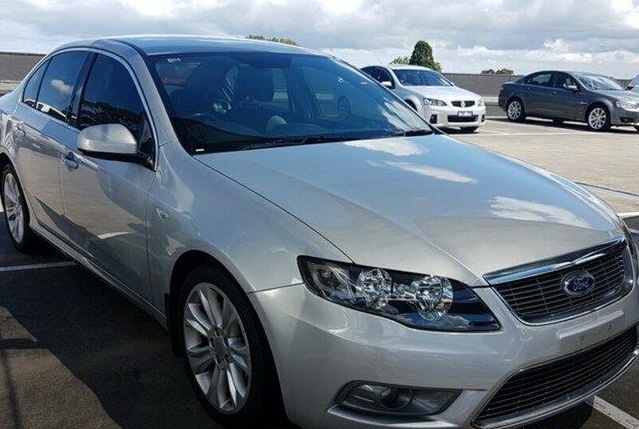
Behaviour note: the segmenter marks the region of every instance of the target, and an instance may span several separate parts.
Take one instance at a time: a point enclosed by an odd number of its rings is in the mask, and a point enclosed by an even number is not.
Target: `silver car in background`
[[[441,74],[426,67],[406,65],[389,65],[387,66],[366,66],[362,70],[391,90],[414,109],[431,124],[440,127],[450,127],[459,128],[464,131],[472,132],[485,123],[486,115],[486,108],[482,97],[474,93],[456,86]]]
[[[0,99],[0,165],[6,222],[14,245],[23,252],[34,250],[42,237],[145,309],[167,328],[199,400],[216,421],[235,427],[261,427],[282,408],[290,420],[303,428],[485,428],[518,426],[549,416],[589,398],[625,372],[637,356],[637,251],[623,223],[606,204],[577,185],[551,173],[454,140],[432,129],[416,112],[365,75],[334,58],[296,47],[255,41],[198,37],[135,36],[72,42],[47,55],[12,93]]]

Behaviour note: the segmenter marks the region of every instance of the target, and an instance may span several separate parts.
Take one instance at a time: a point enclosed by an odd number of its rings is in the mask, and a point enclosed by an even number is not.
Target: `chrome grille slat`
[[[507,380],[487,404],[474,421],[474,425],[479,427],[494,426],[522,415],[569,400],[577,396],[587,394],[593,389],[613,377],[633,358],[637,345],[637,328],[633,327],[625,332],[605,342],[564,358],[522,371]]]
[[[601,306],[623,295],[629,289],[621,287],[624,281],[626,269],[624,259],[624,252],[627,246],[623,242],[609,248],[606,252],[602,252],[592,259],[575,265],[571,264],[550,272],[493,285],[494,290],[499,294],[517,316],[524,321],[534,323],[546,322],[565,317],[582,313]],[[566,275],[576,270],[585,270],[595,278],[595,288],[585,296],[579,297],[570,296],[563,291],[563,280]]]

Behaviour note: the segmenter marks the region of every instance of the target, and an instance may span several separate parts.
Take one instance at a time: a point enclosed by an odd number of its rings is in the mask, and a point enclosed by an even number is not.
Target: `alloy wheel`
[[[9,228],[9,230],[15,242],[22,243],[25,233],[25,215],[22,200],[21,192],[16,179],[12,173],[7,173],[4,178],[3,185],[3,204],[7,221]]]
[[[515,121],[519,119],[521,117],[522,113],[522,107],[521,103],[517,100],[512,100],[508,106],[507,113],[509,119]]]
[[[199,283],[190,292],[185,304],[183,325],[187,360],[196,380],[209,403],[217,410],[226,414],[233,414],[241,410],[248,398],[251,382],[251,365],[249,345],[245,329],[235,307],[227,296],[217,287],[210,283]]]
[[[594,107],[590,112],[588,119],[588,123],[590,127],[594,130],[600,130],[604,128],[606,124],[607,120],[607,113],[604,108],[600,107]]]

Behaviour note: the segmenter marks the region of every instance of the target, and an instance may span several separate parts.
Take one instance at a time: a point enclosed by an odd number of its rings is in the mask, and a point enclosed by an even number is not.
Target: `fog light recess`
[[[423,416],[441,413],[453,402],[460,392],[455,390],[416,389],[398,386],[358,383],[353,383],[346,387],[339,396],[338,402],[340,406],[348,409],[365,413],[383,414],[388,415]]]

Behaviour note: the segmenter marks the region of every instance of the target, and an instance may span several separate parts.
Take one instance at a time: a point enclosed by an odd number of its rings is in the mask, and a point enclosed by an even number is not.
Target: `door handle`
[[[74,152],[68,152],[62,159],[64,163],[68,168],[73,169],[77,169],[79,166],[79,164],[76,157],[73,153]]]

